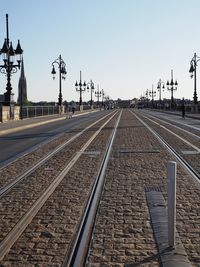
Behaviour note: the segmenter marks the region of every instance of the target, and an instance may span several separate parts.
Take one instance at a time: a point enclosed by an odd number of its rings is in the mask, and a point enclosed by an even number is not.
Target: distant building
[[[18,97],[17,101],[19,105],[24,105],[27,100],[27,85],[24,69],[24,63],[22,58],[21,67],[21,74],[19,79],[18,88]]]

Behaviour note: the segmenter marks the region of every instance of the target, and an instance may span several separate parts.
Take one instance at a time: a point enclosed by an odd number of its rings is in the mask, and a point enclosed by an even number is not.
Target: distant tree
[[[26,99],[23,104],[23,106],[32,106],[33,105],[32,102],[27,99]]]

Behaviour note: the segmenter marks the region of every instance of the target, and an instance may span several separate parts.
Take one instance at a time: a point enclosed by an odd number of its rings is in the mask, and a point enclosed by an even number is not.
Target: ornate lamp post
[[[149,90],[147,89],[145,94],[147,103],[147,109],[149,105],[148,106],[149,101],[149,97],[148,99],[149,94]]]
[[[156,91],[153,90],[153,84],[152,86],[152,90],[149,91],[149,95],[152,99],[152,109],[154,105],[154,98],[156,95]]]
[[[89,80],[91,81],[87,83],[87,90],[89,91],[90,89],[91,93],[91,97],[90,102],[91,109],[93,109],[93,101],[92,97],[94,89],[94,84],[92,80]]]
[[[97,107],[99,107],[99,100],[101,96],[101,91],[99,90],[99,86],[98,84],[97,91],[95,91],[95,97],[97,97]]]
[[[80,98],[79,103],[80,111],[84,110],[83,109],[82,102],[82,91],[83,93],[86,89],[86,84],[85,80],[83,84],[82,81],[82,73],[80,70],[80,81],[78,85],[77,80],[75,84],[76,90],[78,92],[80,92]]]
[[[171,70],[171,82],[169,82],[169,79],[166,84],[167,85],[167,89],[171,91],[171,108],[175,107],[174,106],[174,102],[173,91],[177,90],[177,86],[178,86],[177,80],[174,81],[173,78],[173,70]]]
[[[164,83],[160,78],[157,85],[157,88],[159,92],[159,97],[160,107],[161,109],[161,91],[164,91],[165,88]]]
[[[104,90],[102,89],[101,93],[102,91],[102,106],[103,108],[104,100]]]
[[[193,98],[194,100],[194,104],[197,104],[198,102],[197,92],[196,89],[197,89],[196,86],[197,88],[196,75],[196,71],[197,63],[200,59],[200,57],[197,56],[195,52],[194,55],[194,57],[192,59],[190,63],[190,68],[189,72],[191,73],[191,77],[192,79],[194,75],[194,94]]]
[[[9,37],[8,18],[8,14],[6,14],[6,36],[2,49],[0,50],[0,54],[2,54],[4,64],[0,65],[0,72],[6,75],[7,76],[7,80],[6,93],[4,93],[4,105],[9,106],[10,106],[11,100],[12,91],[11,80],[11,76],[12,74],[17,72],[17,69],[20,69],[22,53],[23,53],[23,50],[21,48],[19,39],[17,46],[15,50],[13,49],[12,42],[10,42]],[[18,63],[15,63],[15,55],[16,57],[16,62]]]
[[[58,65],[59,73],[59,94],[58,101],[59,109],[59,113],[63,113],[62,96],[62,79],[65,79],[65,75],[67,74],[66,69],[66,65],[61,56],[60,54],[59,56],[52,64],[52,70],[51,74],[53,75],[53,79],[55,79],[55,73],[56,75],[55,66],[53,65],[57,64]]]

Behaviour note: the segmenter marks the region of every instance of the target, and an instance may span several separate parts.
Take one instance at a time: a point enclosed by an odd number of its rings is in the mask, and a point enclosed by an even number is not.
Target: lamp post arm
[[[190,62],[191,66],[193,63],[194,67],[195,69],[197,65],[197,64],[200,60],[200,57],[195,54],[197,53],[194,53],[194,55]]]
[[[61,68],[62,64],[64,68],[66,65],[66,64],[63,60],[60,54],[59,57],[55,60],[52,62],[52,67],[55,63],[56,64],[60,67],[58,68]]]
[[[59,58],[57,59],[53,62],[52,63],[52,67],[54,64],[58,64],[59,67],[60,64],[58,60],[59,60]]]
[[[4,66],[0,66],[0,71],[2,74],[6,74],[7,73],[5,67]]]

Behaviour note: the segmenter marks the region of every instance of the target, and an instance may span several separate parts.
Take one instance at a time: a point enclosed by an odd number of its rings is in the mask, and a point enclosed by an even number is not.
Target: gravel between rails
[[[112,156],[107,170],[105,186],[98,213],[93,238],[90,249],[87,266],[92,267],[153,266],[159,266],[159,262],[157,258],[157,251],[152,231],[148,209],[145,196],[145,186],[160,187],[166,199],[166,190],[167,162],[175,159],[158,141],[152,133],[141,124],[128,110],[124,110],[115,141]],[[178,162],[177,167],[177,229],[189,258],[193,266],[200,266],[200,197],[200,189],[197,184]]]
[[[78,161],[66,176],[61,183],[30,224],[25,231],[14,245],[1,263],[4,266],[61,266],[65,255],[69,252],[77,231],[83,211],[86,205],[88,196],[91,190],[97,171],[99,165],[115,122],[115,118],[106,126],[90,145],[85,153],[83,153]]]

